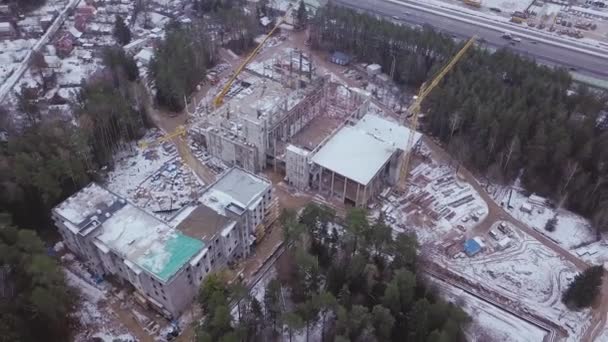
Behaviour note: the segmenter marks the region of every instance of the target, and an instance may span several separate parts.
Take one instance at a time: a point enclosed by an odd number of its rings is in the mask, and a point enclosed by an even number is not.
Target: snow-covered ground
[[[596,241],[596,234],[588,221],[580,216],[564,209],[554,209],[547,205],[544,199],[538,196],[526,196],[517,185],[510,187],[496,187],[492,194],[498,204],[500,204],[516,218],[550,238],[584,260],[594,264],[602,264],[608,261],[608,243],[604,237],[600,241]],[[548,220],[557,216],[558,222],[555,231],[551,232],[544,229]]]
[[[443,295],[452,302],[460,304],[464,311],[468,313],[473,319],[467,331],[468,336],[472,342],[501,341],[502,342],[518,342],[543,341],[546,331],[512,314],[486,302],[468,293],[437,279],[432,278],[433,284],[437,285]]]
[[[506,13],[510,14],[515,11],[525,11],[528,6],[534,1],[532,0],[481,0],[481,6],[488,8],[497,8]]]
[[[553,321],[569,331],[569,341],[577,341],[586,325],[590,314],[588,309],[578,312],[568,310],[561,302],[561,296],[564,289],[577,273],[575,266],[565,261],[538,241],[519,231],[513,231],[511,246],[502,251],[496,251],[492,253],[483,253],[473,257],[451,258],[442,253],[434,254],[433,259],[452,272],[459,274],[473,282],[499,293],[517,305],[521,305],[524,309]]]
[[[114,169],[107,175],[106,184],[108,189],[130,200],[136,205],[149,211],[161,219],[167,220],[181,208],[196,201],[203,190],[204,184],[178,156],[177,151],[173,143],[168,142],[160,145],[149,145],[145,150],[135,144],[131,144],[122,152],[118,154]],[[142,140],[152,143],[162,135],[158,130],[152,130]]]
[[[65,266],[63,270],[65,274],[66,280],[69,286],[77,290],[80,295],[75,316],[78,320],[79,326],[77,329],[78,332],[74,338],[74,342],[90,342],[94,337],[98,337],[105,342],[134,342],[135,339],[120,322],[116,316],[106,304],[109,299],[108,285],[102,286],[96,285],[92,280],[89,274],[81,264],[69,257],[64,259]]]
[[[487,216],[488,211],[487,206],[471,185],[459,179],[453,168],[446,165],[440,165],[430,159],[416,166],[412,171],[410,178],[413,184],[409,187],[409,192],[401,196],[389,194],[385,198],[382,205],[379,209],[385,213],[388,222],[392,224],[394,230],[399,232],[407,230],[415,232],[421,244],[441,240],[447,233],[461,234],[473,227]],[[423,146],[422,153],[426,154]]]

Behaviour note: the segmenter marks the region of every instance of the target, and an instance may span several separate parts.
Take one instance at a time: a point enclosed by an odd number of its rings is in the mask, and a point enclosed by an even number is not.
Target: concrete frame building
[[[289,86],[271,78],[252,75],[233,88],[227,95],[227,103],[218,109],[206,116],[204,120],[195,124],[191,130],[195,139],[208,149],[209,153],[230,165],[240,167],[250,171],[257,172],[269,166],[281,170],[285,169],[285,156],[287,143],[314,119],[338,107],[343,111],[349,113],[366,101],[365,95],[357,93],[350,96],[340,96],[340,87],[344,92],[345,87],[330,81],[328,77],[318,78],[305,82],[300,76],[297,80],[298,86]]]
[[[330,196],[339,198],[341,202],[360,207],[365,206],[372,197],[376,195],[387,185],[395,185],[398,180],[404,153],[410,153],[407,149],[408,136],[413,133],[415,146],[419,143],[421,135],[397,123],[373,114],[367,114],[352,125],[346,125],[313,152],[315,154],[310,158],[309,177],[310,187]],[[301,180],[291,182],[301,184]]]
[[[249,254],[258,234],[262,234],[278,217],[278,201],[274,198],[271,182],[241,169],[232,168],[207,188],[200,199],[201,205],[188,207],[177,213],[169,222],[165,222],[96,184],[89,185],[60,204],[52,210],[52,217],[68,249],[80,257],[94,274],[101,276],[110,275],[133,287],[135,298],[169,318],[175,318],[181,315],[193,301],[204,278],[211,272]]]

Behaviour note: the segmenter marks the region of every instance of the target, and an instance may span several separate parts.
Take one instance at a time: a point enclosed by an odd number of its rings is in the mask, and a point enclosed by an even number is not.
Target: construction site
[[[222,106],[208,113],[196,112],[189,130],[192,139],[205,148],[211,156],[218,158],[228,165],[238,166],[254,172],[269,169],[284,176],[286,182],[300,191],[311,190],[354,206],[365,206],[372,197],[389,185],[395,185],[399,178],[403,156],[415,146],[408,146],[410,130],[372,103],[371,94],[335,81],[330,75],[321,76],[316,74],[308,56],[300,51],[290,51],[260,62],[242,72],[226,94]],[[420,134],[414,134],[414,145],[420,139]],[[205,105],[198,108],[209,108]]]
[[[407,111],[396,110],[387,98],[374,94],[379,87],[389,95],[392,84],[367,65],[345,66],[328,62],[331,58],[316,56],[308,49],[299,48],[301,41],[277,39],[277,46],[263,48],[273,29],[248,57],[228,59],[200,100],[195,99],[176,120],[150,110],[162,132],[152,132],[117,161],[102,188],[93,185],[55,208],[55,218],[66,241],[81,240],[84,250],[72,241],[69,249],[92,265],[96,273],[119,275],[126,287],[139,295],[146,309],[154,309],[172,320],[193,314],[182,297],[194,298],[195,290],[210,271],[229,267],[232,279],[241,279],[256,296],[263,296],[261,284],[276,276],[273,264],[284,249],[281,231],[275,227],[281,208],[300,209],[310,201],[333,207],[341,217],[352,207],[367,208],[372,220],[382,215],[395,233],[408,232],[416,235],[422,255],[428,262],[427,274],[449,298],[464,298],[470,315],[483,330],[497,332],[489,340],[500,340],[502,336],[522,336],[503,340],[578,341],[602,333],[604,321],[593,311],[570,312],[558,301],[562,289],[587,262],[570,253],[570,249],[515,218],[487,193],[476,177],[460,166],[437,143],[417,132],[421,103],[473,44],[472,37],[453,58],[406,103]],[[136,336],[143,341],[159,333],[158,325],[151,333],[148,321],[160,321],[153,313],[135,314],[126,312],[148,330]],[[144,217],[128,242],[121,238],[127,222],[136,221]],[[102,218],[94,228],[102,233],[87,237],[80,226]],[[107,201],[86,199],[87,191],[113,199],[108,207]],[[91,249],[108,256],[102,263],[86,252]],[[188,241],[190,248],[178,251],[173,240]],[[141,253],[127,256],[125,244],[138,247]],[[194,334],[189,323],[179,323],[186,336]],[[146,243],[163,255],[148,255]],[[153,222],[158,228],[152,234],[144,222]]]

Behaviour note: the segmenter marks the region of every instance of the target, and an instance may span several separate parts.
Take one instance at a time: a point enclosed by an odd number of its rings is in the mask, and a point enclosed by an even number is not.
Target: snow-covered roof
[[[152,274],[162,281],[167,281],[186,263],[205,246],[203,242],[185,235],[142,209],[138,208],[111,192],[96,184],[92,183],[63,202],[53,209],[54,214],[66,223],[74,232],[82,235],[97,234],[93,241],[104,253],[108,249],[142,269]]]
[[[373,114],[367,114],[357,122],[355,127],[367,132],[375,137],[388,143],[388,144],[405,151],[406,149],[409,136],[412,131],[408,128],[397,123]],[[418,142],[421,137],[421,133],[415,132],[414,139],[414,145]]]
[[[74,27],[69,27],[68,30],[72,36],[76,38],[80,38],[81,37],[83,33],[78,30]]]
[[[378,71],[382,69],[382,67],[378,64],[371,64],[367,66],[367,69],[371,71]]]
[[[387,163],[393,153],[398,149],[406,150],[408,136],[411,131],[407,128],[375,115],[367,114],[354,126],[348,126],[343,128],[322,147],[315,155],[312,160],[316,164],[364,185],[368,184],[382,167]],[[416,133],[415,142],[420,138],[420,134]]]
[[[135,55],[135,59],[139,60],[145,63],[149,63],[153,57],[154,54],[152,50],[150,49],[142,49],[140,52]]]
[[[115,213],[103,223],[100,234],[95,238],[101,242],[123,258],[154,275],[161,280],[166,282],[185,264],[205,246],[203,242],[185,235],[145,211],[130,204],[127,205]]]
[[[344,127],[317,152],[313,158],[313,162],[336,173],[353,180],[362,185],[367,185],[378,171],[389,159],[396,149],[388,145],[384,142],[372,136],[361,130],[351,127]]]
[[[291,144],[288,144],[286,148],[286,150],[302,156],[307,156],[311,153],[307,150]]]
[[[118,196],[94,183],[92,183],[87,186],[61,203],[53,209],[54,214],[58,215],[62,219],[71,223],[75,226],[79,226],[85,222],[89,217],[106,212],[115,202],[119,201]]]
[[[246,209],[266,191],[271,187],[271,184],[266,180],[239,168],[233,168],[228,171],[215,183],[211,185],[201,198],[201,202],[214,210],[220,214],[224,215],[227,207],[234,204],[243,209]]]
[[[260,18],[260,23],[264,26],[266,26],[272,22],[268,17],[264,16],[265,17]]]

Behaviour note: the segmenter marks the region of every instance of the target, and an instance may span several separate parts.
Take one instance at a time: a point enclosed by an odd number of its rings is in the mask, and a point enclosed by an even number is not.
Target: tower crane
[[[291,14],[292,8],[291,3],[287,8],[286,14],[282,17],[265,37],[251,53],[247,57],[239,67],[235,71],[232,77],[228,81],[219,94],[214,98],[213,103],[216,108],[222,105],[225,96],[228,92],[236,79],[249,63],[255,58],[269,38],[274,34],[281,24],[283,24]],[[186,135],[188,127],[181,125],[177,127],[177,129],[164,135],[152,142],[147,143],[143,141],[139,143],[140,147],[144,149],[163,142],[172,140],[173,138]]]
[[[476,39],[476,36],[472,36],[465,44],[440,71],[436,74],[427,86],[427,82],[422,83],[417,96],[414,96],[414,101],[408,108],[406,112],[408,114],[412,117],[411,132],[408,136],[408,139],[405,152],[403,155],[398,185],[401,190],[405,190],[411,159],[411,151],[413,147],[415,133],[417,129],[419,116],[422,102],[431,91],[442,81],[446,74],[450,72],[458,61],[461,60],[464,55],[474,43]],[[407,115],[403,115],[404,125]]]
[[[225,96],[228,92],[236,79],[245,68],[257,55],[265,44],[268,39],[274,34],[281,24],[283,24],[291,14],[292,6],[291,3],[287,9],[286,13],[275,25],[258,45],[247,57],[239,67],[237,68],[232,76],[225,85],[217,96],[213,100],[214,105],[216,108],[222,105]]]
[[[162,136],[155,140],[151,142],[140,141],[138,145],[139,145],[139,147],[143,149],[147,149],[148,147],[155,146],[162,143],[169,141],[176,137],[181,136],[185,136],[187,132],[187,128],[185,126],[181,125],[180,125],[173,131]]]

